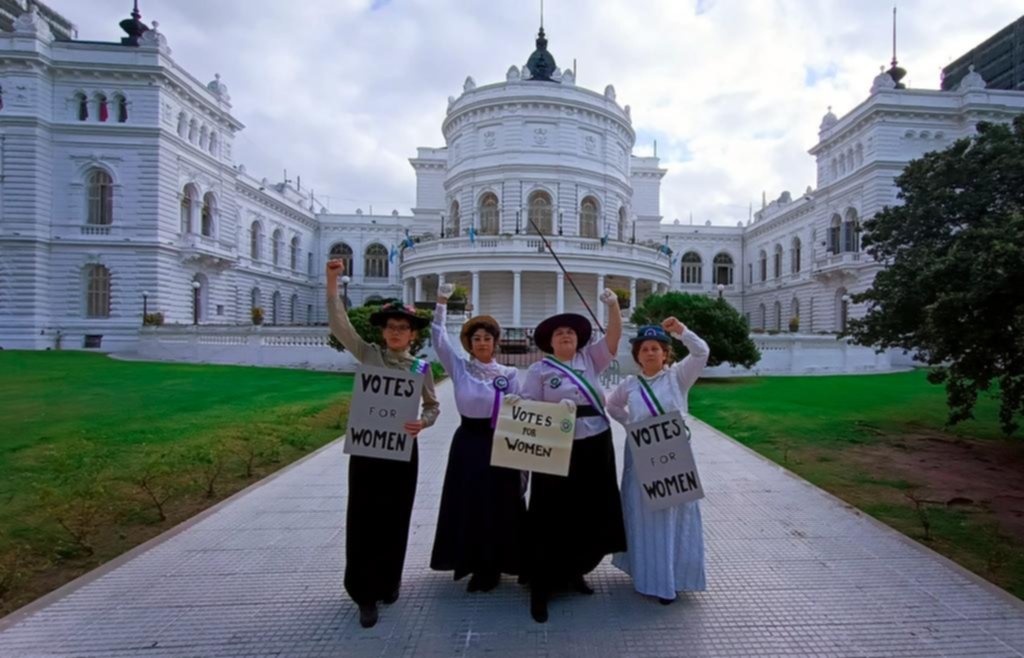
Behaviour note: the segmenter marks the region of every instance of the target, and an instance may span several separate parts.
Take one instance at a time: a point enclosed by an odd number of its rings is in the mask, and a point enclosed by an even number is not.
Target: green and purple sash
[[[543,359],[544,363],[551,367],[559,372],[571,381],[581,393],[591,406],[598,410],[602,417],[606,417],[606,413],[599,394],[585,378],[579,374],[569,366],[552,356],[548,356]]]

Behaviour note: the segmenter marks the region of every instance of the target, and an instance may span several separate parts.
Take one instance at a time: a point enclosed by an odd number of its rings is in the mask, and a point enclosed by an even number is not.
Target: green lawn
[[[341,434],[352,383],[350,375],[280,369],[122,362],[100,355],[70,352],[20,352],[0,351],[0,535],[0,611],[11,609],[161,531]],[[164,521],[143,484],[161,500],[166,497]]]
[[[1007,439],[999,432],[997,400],[981,398],[973,420],[948,429],[944,388],[927,383],[925,370],[882,375],[811,377],[756,377],[721,380],[703,379],[690,392],[690,412],[730,436],[888,524],[1024,598],[1024,510],[1008,510],[992,502],[1001,496],[1024,496],[1019,467],[1024,465],[1024,440],[1019,436]],[[970,499],[970,503],[952,502],[955,498]]]

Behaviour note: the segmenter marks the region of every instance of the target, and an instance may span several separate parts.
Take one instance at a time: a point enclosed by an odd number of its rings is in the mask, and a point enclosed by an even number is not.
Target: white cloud
[[[229,86],[236,116],[247,126],[236,142],[236,159],[256,175],[276,179],[284,167],[329,199],[336,213],[374,204],[375,211],[407,210],[415,204],[414,175],[407,161],[417,146],[443,145],[440,129],[448,95],[457,95],[467,74],[481,83],[500,81],[510,64],[523,65],[533,48],[539,12],[531,3],[478,0],[306,0],[296,3],[243,0],[142,0],[143,21],[159,20],[177,61],[202,81],[219,71]],[[665,217],[730,224],[746,218],[749,202],[759,206],[762,189],[773,199],[785,188],[797,195],[814,182],[814,163],[806,152],[816,141],[818,123],[829,104],[840,116],[863,100],[878,68],[891,58],[891,3],[878,0],[853,3],[771,0],[756,3],[664,0],[561,0],[547,3],[545,26],[556,61],[563,69],[578,61],[579,85],[600,91],[610,82],[616,86],[619,102],[630,105],[638,139],[636,154],[649,155],[655,138],[668,174],[662,182],[662,211]],[[941,67],[1019,16],[1016,0],[989,0],[971,5],[968,13],[957,0],[906,0],[900,3],[899,57],[911,86],[937,88]],[[81,40],[114,40],[121,37],[117,22],[127,15],[127,0],[49,0],[49,4],[77,24]]]

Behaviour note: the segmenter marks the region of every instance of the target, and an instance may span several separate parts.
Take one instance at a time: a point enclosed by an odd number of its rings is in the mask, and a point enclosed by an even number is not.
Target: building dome
[[[557,67],[554,57],[547,49],[547,41],[543,27],[541,27],[536,40],[536,49],[531,55],[525,67],[529,72],[530,77],[528,79],[534,81],[556,81],[553,77],[557,71]]]

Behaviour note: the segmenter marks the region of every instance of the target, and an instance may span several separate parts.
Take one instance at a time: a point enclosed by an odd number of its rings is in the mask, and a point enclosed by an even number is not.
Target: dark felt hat
[[[638,328],[637,335],[628,340],[632,344],[649,340],[655,340],[665,344],[671,344],[671,338],[660,325],[645,325]]]
[[[543,320],[534,330],[534,341],[541,351],[549,354],[553,353],[551,342],[552,336],[555,330],[561,327],[567,327],[573,329],[577,336],[577,350],[589,344],[592,332],[591,322],[584,316],[574,313],[562,313]]]
[[[486,315],[479,315],[471,318],[463,324],[460,333],[461,342],[464,348],[467,352],[471,352],[470,341],[470,329],[474,327],[478,328],[482,325],[489,327],[497,334],[495,341],[500,340],[501,331],[499,323],[492,316]]]
[[[410,306],[397,303],[389,303],[382,306],[370,316],[370,322],[373,326],[384,327],[389,318],[397,318],[407,320],[413,330],[420,330],[426,327],[430,323],[427,319],[416,314],[415,309]]]

